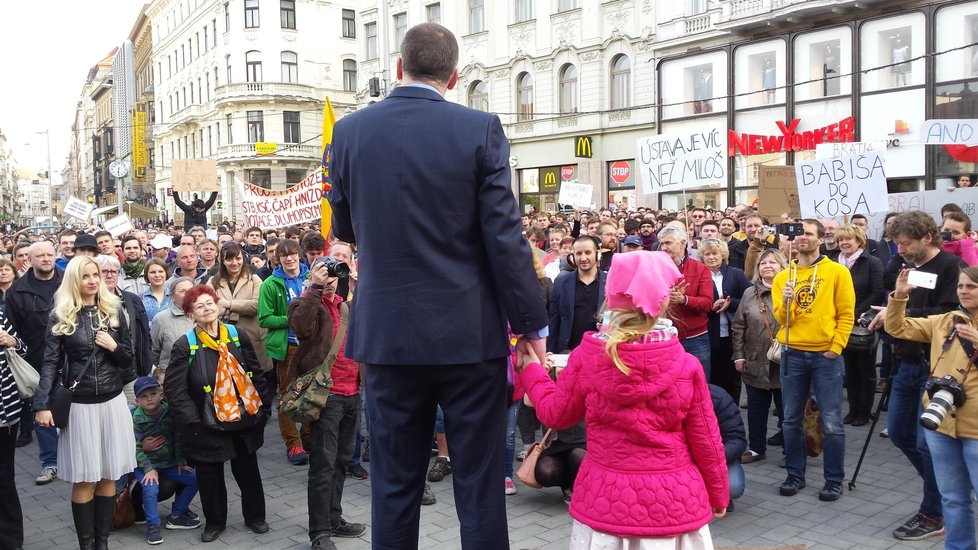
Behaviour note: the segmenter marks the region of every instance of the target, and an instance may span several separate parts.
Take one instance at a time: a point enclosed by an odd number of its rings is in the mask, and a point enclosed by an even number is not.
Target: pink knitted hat
[[[671,289],[682,277],[675,263],[666,252],[638,251],[614,254],[605,287],[608,309],[628,309],[637,308],[651,316],[659,316],[661,303],[668,297]]]

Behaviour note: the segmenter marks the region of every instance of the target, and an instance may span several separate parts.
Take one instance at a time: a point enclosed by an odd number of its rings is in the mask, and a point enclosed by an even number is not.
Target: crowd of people
[[[418,548],[420,507],[436,500],[428,485],[452,476],[463,549],[507,549],[506,496],[516,494],[515,465],[527,487],[556,487],[570,508],[572,549],[639,548],[651,540],[680,548],[712,548],[709,522],[734,511],[751,467],[776,447],[786,474],[778,492],[792,498],[808,486],[805,415],[820,415],[824,436],[821,502],[839,501],[845,476],[846,427],[870,423],[878,393],[888,400],[887,435],[923,480],[920,509],[892,532],[901,541],[946,535],[946,548],[975,548],[972,494],[978,475],[974,363],[978,357],[978,255],[969,217],[950,204],[940,223],[921,211],[888,215],[880,240],[870,239],[868,220],[766,219],[747,205],[717,209],[535,212],[520,217],[509,180],[508,145],[497,117],[445,102],[441,96],[457,82],[458,43],[445,27],[425,23],[407,31],[397,63],[399,85],[386,100],[337,122],[328,167],[334,216],[327,241],[318,227],[269,228],[208,225],[204,200],[183,204],[187,225],[139,229],[117,238],[103,230],[0,236],[7,258],[0,260],[0,455],[0,548],[22,549],[24,532],[13,467],[14,450],[37,441],[39,485],[59,478],[71,483],[70,507],[80,549],[107,549],[117,491],[131,491],[148,544],[161,544],[164,529],[201,529],[201,542],[217,541],[229,524],[225,464],[239,488],[243,523],[255,534],[269,531],[258,450],[265,445],[266,423],[275,416],[283,462],[308,465],[308,536],[312,550],[336,549],[336,538],[361,536],[368,526],[347,521],[342,509],[345,478],[370,479],[372,547],[396,550]],[[282,402],[296,394],[296,382],[322,369],[329,374],[328,396],[303,423],[282,412]],[[23,363],[38,371],[39,384],[28,398],[13,373]],[[430,149],[445,152],[426,166],[395,159],[423,158]],[[437,120],[453,120],[455,132],[431,132]],[[429,220],[440,212],[443,222],[435,232]],[[165,520],[158,503],[173,498]],[[768,430],[773,401],[778,429]],[[746,428],[739,409],[746,399]]]

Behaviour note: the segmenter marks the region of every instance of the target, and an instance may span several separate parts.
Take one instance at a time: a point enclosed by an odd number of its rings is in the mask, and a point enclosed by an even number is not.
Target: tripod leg
[[[882,411],[889,399],[893,375],[892,374],[885,379],[885,389],[879,402],[876,407],[874,412],[870,415],[871,421],[866,439],[863,445],[857,465],[849,482],[848,487],[850,491],[854,489],[859,472],[869,445],[874,433]]]

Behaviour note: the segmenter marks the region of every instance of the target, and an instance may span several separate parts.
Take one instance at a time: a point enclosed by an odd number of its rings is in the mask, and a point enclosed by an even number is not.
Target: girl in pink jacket
[[[647,549],[669,541],[669,548],[713,548],[708,522],[725,514],[729,493],[725,456],[704,373],[699,361],[685,352],[665,314],[671,290],[682,276],[666,253],[638,251],[614,256],[606,285],[606,304],[612,315],[600,333],[587,333],[555,384],[533,354],[521,356],[520,379],[536,408],[541,423],[558,430],[571,426],[584,417],[587,428],[587,454],[577,476],[569,511],[574,520],[570,548],[574,550],[616,548]]]

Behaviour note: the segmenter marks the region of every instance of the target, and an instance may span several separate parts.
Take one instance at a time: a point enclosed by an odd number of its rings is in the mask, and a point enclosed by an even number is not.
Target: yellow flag
[[[330,159],[331,147],[335,117],[329,98],[327,97],[325,101],[322,134],[322,192],[321,209],[322,213],[321,226],[321,231],[324,238],[329,239],[329,234],[331,229],[332,213],[331,205],[328,200],[328,195],[331,189],[331,181],[328,164]]]

